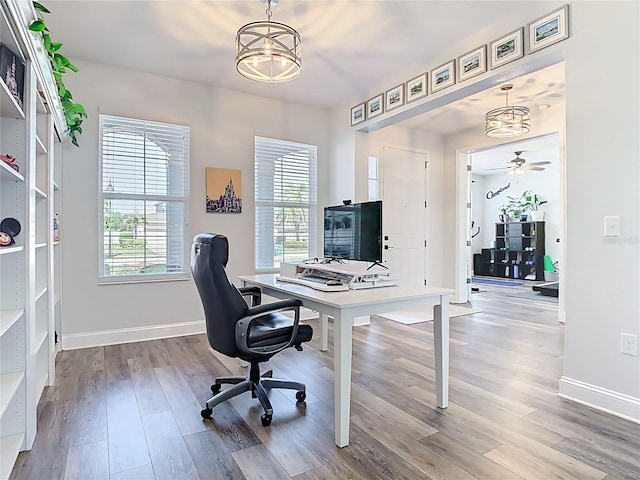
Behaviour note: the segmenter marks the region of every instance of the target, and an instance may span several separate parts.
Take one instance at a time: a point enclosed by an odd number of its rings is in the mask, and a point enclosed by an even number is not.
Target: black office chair
[[[259,363],[269,360],[272,356],[286,348],[293,346],[298,350],[302,350],[301,344],[311,340],[313,332],[309,325],[299,325],[300,301],[291,299],[260,306],[261,292],[259,288],[253,287],[238,289],[228,279],[225,269],[228,259],[228,239],[222,235],[203,233],[194,237],[191,254],[191,270],[204,307],[208,340],[213,349],[229,357],[237,357],[250,363],[250,373],[248,378],[239,376],[217,377],[211,388],[214,395],[208,399],[201,414],[204,419],[211,419],[213,407],[235,396],[248,391],[258,398],[265,412],[260,418],[264,426],[270,425],[274,413],[264,388],[283,388],[297,390],[296,398],[299,403],[306,399],[306,389],[303,383],[270,378],[270,371],[261,377]],[[282,314],[283,311],[294,311],[294,320]],[[230,384],[235,386],[221,392],[221,384]],[[250,308],[243,296],[252,297]]]

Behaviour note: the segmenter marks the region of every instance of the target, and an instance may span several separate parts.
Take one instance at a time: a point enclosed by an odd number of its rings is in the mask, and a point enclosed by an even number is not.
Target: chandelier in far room
[[[494,109],[486,113],[486,127],[485,132],[487,136],[500,138],[517,136],[525,134],[530,131],[530,111],[528,107],[520,106],[509,106],[508,99],[508,93],[514,86],[510,84],[501,86],[501,90],[505,92],[506,100],[506,106]]]
[[[239,29],[236,35],[236,45],[237,53],[235,62],[237,71],[246,78],[260,82],[275,83],[287,82],[296,78],[301,70],[301,39],[299,33],[293,28],[288,25],[271,21],[271,6],[277,4],[278,0],[259,0],[266,5],[267,20],[254,22],[245,25]]]

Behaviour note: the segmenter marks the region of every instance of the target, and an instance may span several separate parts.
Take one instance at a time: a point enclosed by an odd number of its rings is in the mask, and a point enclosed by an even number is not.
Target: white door
[[[427,210],[426,195],[427,153],[390,147],[383,147],[382,168],[383,232],[383,261],[392,273],[393,277],[398,279],[403,286],[426,285],[426,230]]]

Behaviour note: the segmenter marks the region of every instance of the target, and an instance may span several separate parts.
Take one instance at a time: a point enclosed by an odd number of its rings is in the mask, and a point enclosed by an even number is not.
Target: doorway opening
[[[459,181],[464,184],[464,191],[469,192],[468,201],[458,206],[458,213],[468,226],[466,234],[458,240],[461,262],[459,275],[465,275],[467,279],[458,300],[470,301],[474,286],[484,283],[523,285],[531,287],[549,284],[548,288],[558,288],[562,300],[562,288],[559,288],[564,255],[562,241],[565,224],[563,141],[561,131],[466,152],[459,158]]]

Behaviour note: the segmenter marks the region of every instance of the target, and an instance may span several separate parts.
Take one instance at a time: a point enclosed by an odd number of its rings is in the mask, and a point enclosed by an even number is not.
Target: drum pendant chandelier
[[[501,90],[505,92],[506,98],[506,106],[494,109],[486,113],[486,128],[485,132],[487,136],[500,138],[516,136],[525,134],[530,131],[530,112],[529,108],[522,106],[509,106],[508,101],[508,91],[514,87],[510,84],[501,86]]]
[[[301,41],[299,33],[288,25],[271,21],[271,5],[277,4],[277,0],[261,0],[262,3],[267,5],[267,20],[254,22],[245,25],[238,30],[236,37],[236,69],[240,74],[249,79],[262,82],[275,83],[286,82],[294,79],[299,75],[301,68]]]

